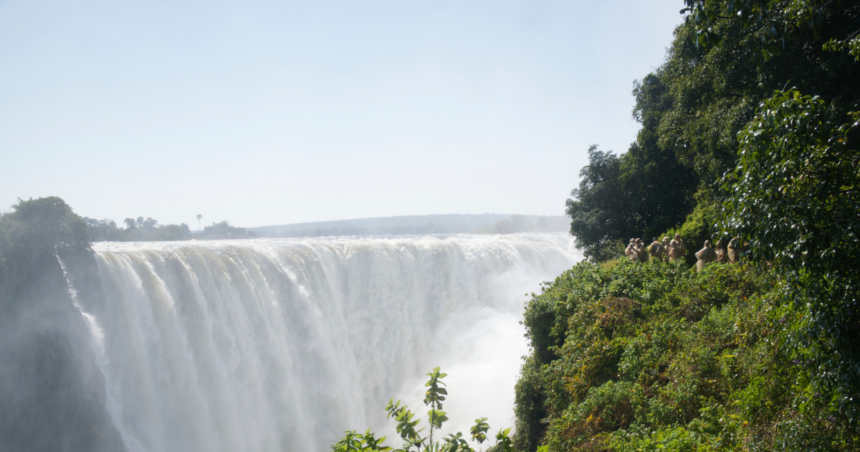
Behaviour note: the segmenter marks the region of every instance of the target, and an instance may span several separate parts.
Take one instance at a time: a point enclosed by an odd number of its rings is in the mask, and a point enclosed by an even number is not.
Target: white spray
[[[94,245],[108,304],[94,311],[93,325],[100,326],[101,365],[106,376],[108,409],[129,451],[323,451],[347,429],[377,429],[386,433],[383,407],[390,398],[403,397],[417,413],[427,411],[414,396],[415,385],[423,386],[422,374],[439,365],[449,374],[451,426],[467,432],[469,422],[481,415],[489,417],[494,429],[511,425],[514,380],[526,347],[519,321],[526,292],[536,291],[540,281],[550,280],[578,260],[568,237],[560,234],[521,234],[504,236],[430,236],[362,239],[262,240],[222,242],[104,243]]]
[[[86,320],[92,341],[93,349],[99,359],[104,353],[104,333],[94,316],[86,312],[81,305],[78,297],[78,293],[73,284],[64,262],[55,250],[55,255],[62,270],[69,294],[75,308],[81,313],[82,317]]]

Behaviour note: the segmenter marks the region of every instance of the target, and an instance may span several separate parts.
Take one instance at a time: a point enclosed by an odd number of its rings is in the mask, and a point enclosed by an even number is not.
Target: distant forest
[[[186,223],[162,225],[151,217],[125,218],[120,226],[114,220],[82,217],[87,226],[86,231],[91,242],[110,241],[161,241],[208,240],[291,237],[350,236],[465,233],[488,234],[505,234],[521,232],[565,232],[569,224],[566,217],[554,216],[487,214],[475,215],[453,215],[404,216],[330,221],[249,228],[231,226],[226,220],[204,227],[202,231],[192,231]]]
[[[244,228],[230,226],[228,222],[224,221],[207,226],[201,232],[192,232],[186,223],[179,224],[159,225],[157,219],[138,217],[137,219],[127,218],[123,221],[125,227],[121,228],[112,220],[97,220],[92,218],[82,217],[87,226],[86,231],[91,242],[108,241],[178,241],[194,239],[202,240],[257,238],[257,234]]]
[[[402,216],[316,222],[249,228],[262,237],[304,237],[364,235],[445,234],[455,233],[504,234],[522,232],[565,232],[569,226],[569,220],[562,216],[488,214],[472,215],[447,214],[442,215]]]

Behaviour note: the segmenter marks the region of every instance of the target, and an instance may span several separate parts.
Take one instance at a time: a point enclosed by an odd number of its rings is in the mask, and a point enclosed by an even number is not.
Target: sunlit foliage
[[[805,354],[791,344],[804,322],[804,311],[780,302],[786,285],[766,267],[712,264],[699,274],[680,263],[632,263],[624,261],[609,269],[583,262],[544,287],[528,304],[524,320],[533,349],[523,366],[523,375],[517,386],[517,449],[535,451],[539,445],[548,445],[550,450],[798,450],[856,450],[860,443],[856,423],[826,403],[813,403],[820,394],[809,392],[810,370],[804,364]]]
[[[333,452],[471,452],[475,452],[468,442],[478,442],[479,448],[487,439],[487,433],[490,427],[486,422],[486,418],[475,419],[475,425],[470,429],[471,439],[467,441],[461,432],[450,434],[440,440],[434,440],[434,430],[438,431],[448,419],[446,412],[441,410],[448,394],[443,380],[447,375],[437,367],[427,374],[429,378],[425,385],[426,389],[424,403],[429,408],[427,421],[429,426],[428,436],[422,436],[425,428],[419,428],[420,420],[416,418],[414,413],[399,401],[395,402],[391,400],[385,408],[389,419],[394,419],[396,423],[396,431],[403,442],[401,447],[392,451],[392,447],[384,445],[385,437],[378,438],[369,430],[363,434],[355,431],[347,431],[342,439],[332,446]],[[497,441],[492,450],[499,452],[513,452],[513,445],[509,428],[500,430],[495,437]]]
[[[785,300],[804,310],[802,335],[796,338],[795,346],[805,351],[805,362],[813,377],[811,383],[826,398],[815,402],[832,405],[856,421],[860,415],[860,405],[854,400],[860,393],[860,278],[860,166],[860,124],[857,113],[841,118],[832,114],[823,99],[801,95],[796,89],[778,93],[762,104],[755,118],[740,134],[740,162],[736,170],[725,177],[724,188],[727,193],[724,228],[749,241],[749,260],[770,264],[786,283]]]
[[[738,135],[756,115],[757,108],[777,91],[793,87],[804,95],[817,96],[825,105],[831,118],[846,117],[849,111],[860,111],[860,64],[857,59],[860,43],[860,5],[853,1],[783,0],[688,0],[679,3],[687,18],[678,28],[664,64],[635,85],[634,118],[642,123],[642,129],[628,152],[620,155],[592,152],[589,166],[581,170],[582,182],[567,203],[572,232],[586,256],[596,261],[614,257],[606,248],[621,240],[638,237],[648,240],[660,233],[679,226],[701,203],[720,204],[722,193],[718,190],[724,174],[738,165]],[[705,218],[709,223],[707,234],[697,226],[696,243],[717,233],[717,215],[709,214]]]

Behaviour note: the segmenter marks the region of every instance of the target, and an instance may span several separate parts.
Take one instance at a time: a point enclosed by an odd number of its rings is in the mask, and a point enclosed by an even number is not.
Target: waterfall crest
[[[435,365],[427,359],[439,355],[439,337],[478,323],[489,313],[500,313],[514,319],[520,315],[525,293],[537,290],[540,281],[550,280],[579,259],[568,236],[560,234],[519,234],[503,236],[420,236],[400,238],[269,239],[238,241],[135,243],[99,243],[94,245],[105,303],[79,301],[101,329],[100,344],[93,344],[106,379],[106,406],[129,451],[247,451],[324,450],[347,429],[378,428],[384,419],[383,404],[403,391],[403,382],[412,381]]]

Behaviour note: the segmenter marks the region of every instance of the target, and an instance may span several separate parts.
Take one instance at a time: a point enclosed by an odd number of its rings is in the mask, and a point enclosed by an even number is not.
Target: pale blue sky
[[[560,215],[592,143],[625,152],[640,126],[631,119],[632,85],[663,62],[683,1],[341,1],[337,2],[101,1],[0,0],[0,209],[6,210],[19,198],[61,195],[80,215],[121,221],[124,217],[150,216],[164,223],[184,222],[195,227],[198,212],[206,223],[224,220],[246,226],[351,218],[434,213],[515,213]]]

